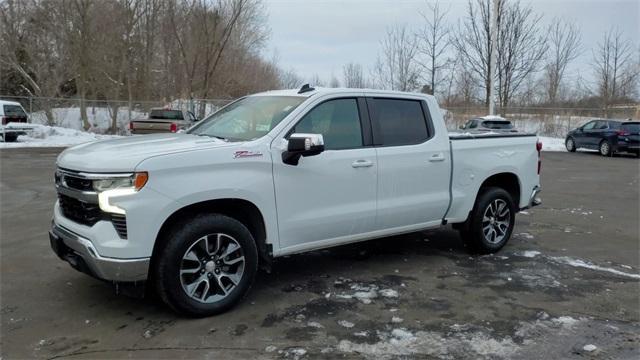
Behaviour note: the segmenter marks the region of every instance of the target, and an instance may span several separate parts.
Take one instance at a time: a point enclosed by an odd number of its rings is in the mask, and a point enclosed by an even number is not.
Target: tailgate
[[[172,123],[176,123],[175,122],[163,120],[137,120],[131,122],[131,130],[136,133],[149,133],[166,132],[170,132]]]

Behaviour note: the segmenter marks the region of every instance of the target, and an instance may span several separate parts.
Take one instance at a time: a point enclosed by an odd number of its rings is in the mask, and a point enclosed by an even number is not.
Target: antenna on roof
[[[304,84],[300,89],[298,92],[298,94],[301,94],[306,92],[313,91],[316,89],[312,87],[308,84]]]

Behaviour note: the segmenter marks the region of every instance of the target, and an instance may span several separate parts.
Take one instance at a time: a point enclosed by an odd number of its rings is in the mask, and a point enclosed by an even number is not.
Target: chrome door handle
[[[373,162],[368,160],[357,160],[352,163],[352,167],[355,168],[369,167],[373,166]]]
[[[429,160],[431,162],[437,162],[444,161],[445,159],[445,157],[443,153],[437,153],[432,155]]]

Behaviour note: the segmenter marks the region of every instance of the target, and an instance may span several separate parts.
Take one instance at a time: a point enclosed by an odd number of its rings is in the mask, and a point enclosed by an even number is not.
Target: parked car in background
[[[629,121],[621,124],[617,136],[617,151],[624,152],[634,153],[636,156],[640,156],[640,121]]]
[[[152,108],[147,119],[137,119],[130,122],[129,127],[132,134],[144,134],[170,132],[174,133],[188,128],[195,124],[198,119],[196,117],[192,112],[178,109],[162,108]]]
[[[460,126],[460,130],[477,131],[489,131],[512,132],[517,132],[512,122],[504,118],[497,116],[488,115],[486,116],[475,118],[468,120],[464,125]]]
[[[0,100],[0,136],[4,142],[16,142],[18,135],[24,135],[32,128],[26,127],[23,128],[20,124],[27,124],[29,118],[26,112],[20,103],[11,101]]]
[[[611,156],[617,152],[629,152],[638,153],[638,126],[639,122],[624,122],[616,120],[600,119],[595,119],[588,122],[582,126],[569,132],[565,140],[565,144],[568,151],[573,152],[580,148],[598,150],[602,156]]]
[[[274,258],[366,240],[453,224],[471,248],[482,253],[495,253],[507,243],[514,229],[516,212],[540,203],[541,144],[535,134],[449,134],[435,97],[422,94],[356,89],[315,89],[306,85],[299,90],[274,91],[248,96],[228,105],[183,133],[132,137],[88,143],[69,148],[58,157],[55,178],[58,200],[54,207],[50,244],[57,255],[76,269],[124,287],[141,285],[147,280],[170,307],[184,314],[203,316],[221,313],[239,302],[250,288],[259,266],[268,268]]]

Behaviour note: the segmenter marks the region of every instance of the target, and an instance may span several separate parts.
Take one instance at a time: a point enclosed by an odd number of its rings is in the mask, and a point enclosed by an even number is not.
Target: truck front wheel
[[[226,311],[238,303],[248,292],[253,282],[257,270],[258,260],[256,244],[249,230],[241,222],[226,216],[217,214],[197,215],[187,222],[176,226],[168,233],[164,247],[155,263],[154,274],[156,288],[163,301],[176,311],[183,314],[200,317],[218,314]]]
[[[460,232],[462,238],[469,245],[473,251],[485,254],[496,252],[502,248],[510,238],[514,227],[515,219],[516,207],[510,194],[503,189],[496,187],[488,187],[481,190],[480,194],[467,222],[461,227]]]

